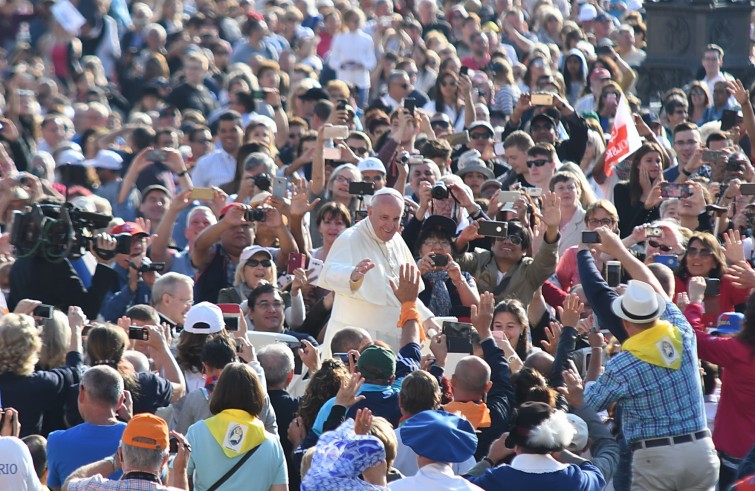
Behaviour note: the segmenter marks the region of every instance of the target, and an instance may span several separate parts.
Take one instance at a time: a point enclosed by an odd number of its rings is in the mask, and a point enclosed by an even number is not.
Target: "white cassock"
[[[443,463],[432,463],[421,468],[416,475],[395,481],[388,485],[389,491],[415,491],[419,490],[426,491],[481,491],[481,488],[474,484],[459,476],[454,475],[450,465]]]
[[[398,233],[386,243],[377,237],[369,219],[367,218],[346,230],[336,239],[329,252],[318,281],[318,286],[335,292],[334,302],[323,344],[323,355],[330,357],[330,342],[336,332],[345,327],[359,327],[368,331],[374,340],[381,340],[389,344],[397,354],[400,347],[401,330],[397,326],[402,306],[395,296],[389,282],[389,277],[397,284],[401,265],[408,263],[415,264],[415,260],[405,242]],[[377,265],[366,273],[360,286],[356,291],[351,290],[350,277],[356,265],[364,259],[369,259]],[[419,299],[417,304],[422,322],[434,315]],[[421,283],[420,291],[425,287]]]

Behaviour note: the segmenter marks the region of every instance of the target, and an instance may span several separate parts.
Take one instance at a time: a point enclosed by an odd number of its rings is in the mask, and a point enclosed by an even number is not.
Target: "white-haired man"
[[[393,188],[384,188],[373,195],[372,204],[368,209],[368,218],[348,229],[337,238],[325,263],[319,279],[319,286],[336,292],[330,321],[327,328],[323,345],[325,350],[329,351],[330,341],[336,332],[346,326],[357,326],[365,329],[374,339],[386,342],[397,352],[400,347],[400,330],[396,328],[402,306],[393,293],[390,282],[397,282],[401,264],[415,263],[410,250],[399,234],[400,225],[404,210],[403,196]],[[432,323],[433,314],[418,299],[417,306],[422,321],[427,326]]]

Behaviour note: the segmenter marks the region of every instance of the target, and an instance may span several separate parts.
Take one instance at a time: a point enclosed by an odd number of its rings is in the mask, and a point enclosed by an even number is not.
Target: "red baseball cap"
[[[220,218],[221,218],[229,211],[233,208],[237,207],[241,207],[245,206],[241,203],[237,202],[233,202],[228,204],[223,207],[220,213]]]
[[[132,222],[125,222],[124,224],[116,226],[111,230],[111,234],[115,235],[123,233],[127,233],[132,236],[141,235],[149,235],[141,226],[136,223]]]

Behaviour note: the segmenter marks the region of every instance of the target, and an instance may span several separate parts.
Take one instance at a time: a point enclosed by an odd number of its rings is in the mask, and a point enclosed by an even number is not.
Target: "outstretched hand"
[[[419,293],[420,277],[419,271],[415,265],[409,263],[401,265],[399,274],[398,285],[391,278],[389,281],[391,287],[396,297],[400,303],[416,302]]]

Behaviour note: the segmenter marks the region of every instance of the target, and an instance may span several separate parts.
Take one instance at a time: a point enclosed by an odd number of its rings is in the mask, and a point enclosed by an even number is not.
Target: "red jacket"
[[[713,438],[716,449],[737,458],[743,458],[755,444],[755,351],[738,339],[714,336],[696,328],[695,333],[697,338],[699,358],[720,366],[722,370],[722,379],[721,395],[715,419]],[[699,309],[699,304],[691,304],[688,310],[695,306]]]
[[[715,327],[717,324],[717,318],[722,313],[734,311],[734,306],[746,302],[749,296],[750,289],[741,289],[734,287],[729,279],[724,276],[720,281],[720,293],[718,297],[718,302],[717,309],[713,309],[707,308],[702,317],[703,327]],[[689,278],[683,280],[675,275],[675,295],[684,292],[688,292],[688,286]],[[709,305],[712,304],[715,306],[715,297],[706,297],[705,303]]]

